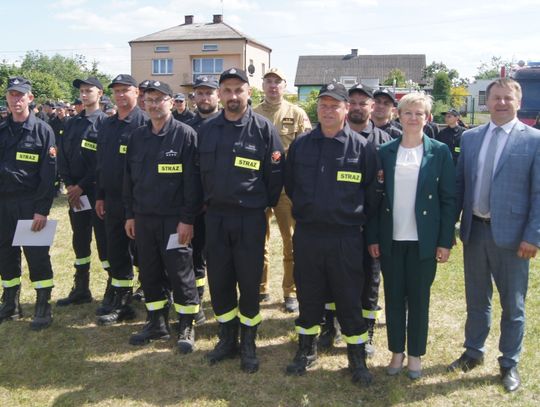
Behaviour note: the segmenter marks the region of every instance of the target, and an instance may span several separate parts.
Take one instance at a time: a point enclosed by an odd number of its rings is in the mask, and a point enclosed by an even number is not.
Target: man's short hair
[[[489,95],[491,90],[494,86],[505,87],[509,88],[514,91],[518,99],[521,100],[522,98],[522,91],[521,87],[519,83],[513,79],[509,78],[500,78],[495,80],[488,85],[486,89],[486,99],[489,99]]]

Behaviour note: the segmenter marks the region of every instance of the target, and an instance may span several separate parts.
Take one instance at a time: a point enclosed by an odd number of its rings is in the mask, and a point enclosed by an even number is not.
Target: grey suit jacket
[[[540,131],[518,122],[512,130],[495,169],[490,199],[491,221],[491,227],[494,241],[500,247],[511,249],[517,249],[522,240],[540,247]],[[489,123],[464,132],[461,141],[461,151],[457,168],[457,193],[458,215],[462,211],[460,236],[464,244],[468,243],[471,228],[474,186],[477,181],[477,166],[479,154]]]

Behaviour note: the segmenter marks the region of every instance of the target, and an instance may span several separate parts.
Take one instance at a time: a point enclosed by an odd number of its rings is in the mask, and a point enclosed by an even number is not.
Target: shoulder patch
[[[52,158],[56,158],[57,154],[57,150],[56,146],[52,146],[49,148],[49,152],[48,152],[50,157]]]

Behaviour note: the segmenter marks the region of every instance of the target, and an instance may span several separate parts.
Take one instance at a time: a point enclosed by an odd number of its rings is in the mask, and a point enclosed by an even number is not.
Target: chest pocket
[[[251,172],[257,172],[262,170],[263,166],[264,152],[262,146],[258,146],[250,143],[242,145],[236,146],[233,149],[233,165],[236,170],[242,173]]]
[[[318,154],[312,154],[300,153],[295,156],[294,165],[294,171],[295,195],[300,198],[305,197],[312,200],[315,196],[316,187],[318,175]]]
[[[34,141],[28,140],[24,140],[18,144],[15,154],[15,158],[16,162],[19,167],[37,167],[41,159],[40,155],[42,150],[42,146],[38,144]]]

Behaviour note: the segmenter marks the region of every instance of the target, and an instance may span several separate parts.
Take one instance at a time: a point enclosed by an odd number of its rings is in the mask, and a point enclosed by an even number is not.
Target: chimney
[[[213,16],[213,23],[222,23],[223,21],[223,16],[220,14],[216,14],[214,15]]]
[[[191,15],[185,15],[185,25],[193,24],[193,17],[195,16]]]
[[[351,49],[351,54],[353,57],[357,57],[358,55],[358,49]]]

